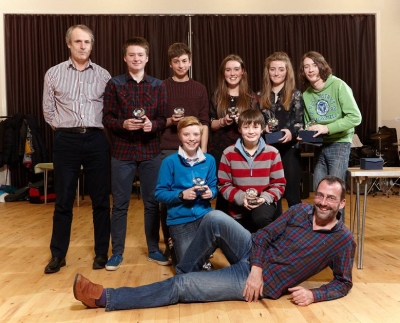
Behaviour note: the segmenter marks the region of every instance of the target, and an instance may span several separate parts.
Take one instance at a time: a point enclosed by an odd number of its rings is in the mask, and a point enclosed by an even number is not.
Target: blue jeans
[[[342,142],[338,142],[336,143],[324,144],[316,149],[315,154],[317,162],[314,171],[314,185],[316,189],[320,181],[327,175],[331,175],[336,176],[346,182],[346,173],[347,173],[351,144],[352,143]]]
[[[111,221],[111,227],[112,249],[113,254],[123,254],[124,250],[127,226],[127,216],[135,173],[138,170],[141,186],[141,190],[144,206],[144,223],[146,240],[149,253],[154,252],[159,250],[158,244],[160,236],[159,237],[160,222],[159,205],[155,198],[154,193],[161,163],[160,154],[152,159],[138,162],[134,160],[128,161],[121,161],[111,157],[111,178],[113,202]]]
[[[209,212],[203,217],[192,222],[178,225],[170,226],[169,229],[173,244],[177,261],[179,263],[195,236],[202,221],[206,215],[213,216],[217,214],[221,214],[225,215],[223,212],[215,210]]]
[[[168,227],[166,223],[167,217],[167,205],[163,203],[160,203],[160,217],[163,235],[164,235],[164,242],[166,246],[166,249],[168,249],[168,240],[170,237],[170,233]],[[162,150],[161,153],[161,159],[162,161],[167,157],[171,155],[176,152],[178,151],[176,150]]]
[[[125,287],[115,289],[111,288],[106,288],[106,296],[107,302],[106,311],[164,306],[181,302],[205,302],[229,300],[244,300],[242,295],[246,281],[250,272],[249,258],[252,245],[251,234],[228,215],[218,212],[211,215],[210,213],[204,216],[193,240],[176,269],[179,274],[163,281],[135,288]],[[231,265],[221,269],[212,271],[198,272],[204,263],[217,247],[221,249]]]
[[[104,132],[100,129],[82,134],[76,133],[69,133],[61,131],[56,131],[54,138],[53,156],[56,199],[53,220],[53,229],[50,247],[52,256],[62,258],[66,256],[70,241],[71,227],[73,215],[73,205],[76,194],[77,183],[82,164],[86,183],[89,190],[89,194],[92,202],[94,233],[94,250],[96,255],[108,253],[110,234],[110,199],[109,195],[110,191],[109,182],[110,158],[109,145]]]

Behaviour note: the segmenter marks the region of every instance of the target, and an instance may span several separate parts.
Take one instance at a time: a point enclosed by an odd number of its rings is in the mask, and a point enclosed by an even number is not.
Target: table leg
[[[355,216],[355,213],[352,207],[353,188],[353,183],[354,179],[351,175],[350,178],[350,228],[351,232],[354,232],[354,221],[353,216]]]
[[[358,178],[356,178],[356,210],[357,216],[356,214],[357,220],[357,250],[358,248],[357,257],[357,268],[359,269],[363,267],[360,267],[361,259],[361,251],[360,244],[361,246],[360,226],[360,181],[362,181]]]
[[[361,244],[359,245],[360,255],[360,260],[358,268],[361,269],[363,268],[363,259],[364,241],[365,223],[366,215],[367,195],[367,186],[366,184],[367,178],[365,179],[364,192],[363,211],[362,219],[361,232]]]
[[[45,169],[44,172],[44,204],[47,204],[47,195],[48,179],[48,169]]]

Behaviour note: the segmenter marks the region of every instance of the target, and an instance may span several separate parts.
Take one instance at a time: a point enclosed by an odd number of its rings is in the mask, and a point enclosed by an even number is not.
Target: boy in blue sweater
[[[165,158],[162,163],[159,173],[155,193],[156,201],[167,204],[167,221],[178,264],[190,244],[204,216],[209,213],[223,213],[215,210],[211,206],[210,201],[216,197],[217,193],[216,165],[214,157],[201,151],[200,144],[202,135],[203,127],[201,123],[196,117],[188,116],[179,121],[177,128],[178,133],[181,144],[177,152]]]

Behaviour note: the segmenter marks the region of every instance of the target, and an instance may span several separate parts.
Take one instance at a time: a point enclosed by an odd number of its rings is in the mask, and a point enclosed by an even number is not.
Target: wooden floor
[[[67,257],[67,264],[58,274],[44,275],[43,270],[50,257],[49,247],[54,203],[37,205],[26,202],[0,203],[0,322],[185,322],[223,323],[228,322],[336,322],[400,322],[400,197],[369,196],[368,203],[365,236],[364,269],[360,270],[353,268],[354,286],[348,296],[334,301],[313,304],[307,307],[298,307],[291,302],[289,296],[284,296],[277,300],[263,300],[257,303],[249,303],[237,301],[197,304],[181,304],[155,309],[133,310],[106,313],[103,309],[87,309],[79,302],[74,299],[72,289],[73,279],[78,272],[107,287],[134,286],[158,281],[173,275],[172,268],[157,265],[146,260],[146,250],[143,229],[143,212],[142,201],[132,194],[129,216],[128,230],[124,260],[119,270],[112,272],[91,269],[93,254],[93,236],[90,199],[86,197],[79,207],[74,206],[74,217],[70,248]],[[325,270],[302,285],[311,288],[330,281],[332,277],[329,270]],[[217,251],[213,261],[216,267],[226,266],[226,259]]]

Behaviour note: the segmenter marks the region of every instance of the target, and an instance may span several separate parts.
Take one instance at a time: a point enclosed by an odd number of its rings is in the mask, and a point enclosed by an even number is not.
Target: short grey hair
[[[86,32],[90,35],[91,40],[91,44],[93,47],[95,41],[93,33],[91,29],[85,25],[81,24],[77,24],[79,25],[74,25],[72,26],[67,30],[65,38],[67,45],[69,45],[71,41],[71,36],[74,29],[78,28]]]

